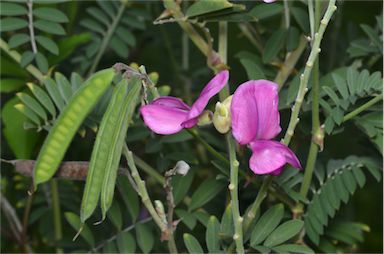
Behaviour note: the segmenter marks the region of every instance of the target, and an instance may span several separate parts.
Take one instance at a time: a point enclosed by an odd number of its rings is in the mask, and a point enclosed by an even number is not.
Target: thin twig
[[[33,23],[33,1],[31,0],[27,0],[28,12],[28,26],[30,35],[30,39],[32,50],[32,51],[35,55],[37,52],[37,48],[35,38]]]
[[[320,51],[320,44],[327,26],[334,12],[337,8],[335,4],[335,0],[330,0],[328,6],[327,10],[321,22],[318,32],[314,36],[314,41],[312,47],[311,52],[307,61],[306,66],[303,73],[300,77],[300,85],[297,97],[295,103],[293,107],[288,127],[285,135],[282,143],[288,144],[293,136],[296,126],[299,121],[298,117],[302,103],[303,103],[304,97],[308,89],[307,87],[312,68],[317,57]]]
[[[171,185],[172,177],[177,174],[176,169],[176,167],[169,170],[165,173],[165,181],[164,188],[166,193],[167,205],[167,216],[168,230],[168,234],[169,238],[168,245],[170,252],[171,253],[177,253],[177,247],[175,241],[174,234],[175,228],[173,220],[173,215],[175,206],[173,192],[172,183]]]

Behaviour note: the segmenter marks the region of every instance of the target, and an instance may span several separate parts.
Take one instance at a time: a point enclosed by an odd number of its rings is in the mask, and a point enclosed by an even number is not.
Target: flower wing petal
[[[301,164],[296,156],[288,147],[281,143],[276,141],[264,140],[259,140],[251,143],[251,149],[253,153],[250,160],[250,167],[252,171],[256,174],[271,174],[276,175],[282,173],[282,167],[287,163],[291,164],[294,168],[301,168]]]
[[[166,135],[173,134],[179,132],[182,128],[181,123],[185,121],[188,115],[188,111],[189,107],[180,100],[180,99],[172,97],[165,98],[161,97],[148,105],[143,106],[140,108],[140,112],[143,117],[145,125],[151,129],[154,133]]]
[[[196,118],[202,113],[209,101],[211,97],[212,97],[218,93],[224,87],[228,81],[229,77],[229,72],[226,70],[219,72],[213,79],[212,78],[202,91],[197,99],[192,106],[190,112],[189,112],[187,120],[190,120]]]

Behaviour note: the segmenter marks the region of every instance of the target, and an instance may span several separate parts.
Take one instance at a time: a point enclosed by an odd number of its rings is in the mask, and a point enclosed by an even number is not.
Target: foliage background
[[[133,37],[133,42],[122,42],[127,45],[108,45],[96,69],[108,68],[117,62],[131,63],[135,62],[145,65],[148,72],[156,71],[160,77],[158,84],[170,86],[172,95],[176,95],[188,102],[192,102],[211,75],[210,71],[206,66],[206,59],[191,42],[189,42],[188,65],[183,68],[182,59],[183,40],[180,27],[175,23],[155,25],[151,22],[162,13],[163,7],[161,2],[135,2],[128,8],[135,25],[127,26]],[[47,132],[23,129],[23,124],[26,118],[12,106],[19,101],[15,95],[19,91],[27,92],[26,83],[35,80],[24,68],[17,64],[2,50],[1,55],[2,101],[2,121],[1,158],[12,159],[35,159]],[[91,1],[71,1],[54,4],[35,4],[59,9],[67,15],[69,21],[62,23],[66,35],[54,35],[44,32],[45,36],[52,39],[59,47],[59,54],[55,55],[38,45],[48,61],[48,66],[70,78],[71,72],[77,72],[85,78],[96,56],[86,52],[100,36],[80,22],[90,15],[85,10],[99,5]],[[347,50],[355,39],[368,37],[358,25],[365,24],[374,28],[377,23],[376,16],[382,15],[382,1],[344,1],[337,4],[339,9],[329,26],[322,44],[322,51],[320,57],[320,71],[323,75],[343,66],[350,66],[357,57],[351,57]],[[209,155],[187,135],[178,135],[175,142],[152,136],[142,126],[137,115],[137,121],[128,137],[131,149],[162,174],[178,160],[183,159],[192,165],[195,177],[189,192],[193,193],[204,179],[215,176],[218,172],[210,162]],[[358,189],[347,205],[343,205],[337,214],[337,218],[353,220],[369,225],[371,231],[364,234],[366,239],[355,248],[347,250],[362,252],[382,252],[382,222],[383,206],[382,182],[376,182],[371,175],[367,173],[367,183],[364,188]],[[371,156],[381,161],[382,151],[376,148],[362,131],[352,121],[344,124],[341,132],[325,137],[325,149],[318,158],[325,163],[330,159],[342,159],[352,154],[359,156]],[[28,226],[27,237],[35,252],[52,252],[56,248],[53,238],[51,222],[50,192],[48,185],[33,200]],[[83,182],[58,181],[60,198],[62,207],[63,239],[58,245],[69,251],[89,248],[82,238],[73,243],[71,239],[75,233],[64,218],[64,211],[71,211],[78,214],[81,199]],[[229,22],[228,63],[231,68],[230,84],[232,93],[237,85],[249,79],[245,70],[239,59],[238,53],[247,51],[260,56],[260,54],[239,28],[239,22]],[[28,197],[26,193],[31,181],[17,173],[11,165],[2,162],[1,177],[1,191],[16,210],[18,216],[22,221]],[[130,207],[126,207],[119,193],[117,199],[120,209],[122,222],[108,220],[98,227],[90,226],[96,242],[101,242],[117,232],[119,227],[126,226],[132,221],[132,217],[128,216]],[[95,135],[88,127],[84,137],[77,135],[66,155],[65,160],[89,160]],[[311,119],[311,112],[307,110],[302,113],[294,144],[297,148],[297,153],[303,164],[306,160],[310,137]],[[1,216],[1,252],[18,252],[23,250],[13,237],[6,217]],[[222,192],[203,208],[220,218],[225,208],[226,192]],[[267,29],[262,38],[264,42],[271,36],[271,30],[280,25],[284,14],[280,13],[261,21]],[[183,247],[182,232],[192,231],[198,239],[204,239],[205,230],[202,224],[197,223],[193,230],[181,223],[178,229],[178,244]],[[205,128],[203,132],[207,140],[216,147],[224,147],[223,137],[219,135],[211,128]],[[252,201],[257,191],[253,186],[242,190],[241,208],[245,209]],[[360,57],[363,69],[368,69],[371,73],[382,70],[382,52],[378,60],[370,66],[366,65],[371,55]],[[163,194],[160,185],[148,177],[148,188],[154,197],[161,198]],[[153,251],[159,252],[166,251],[165,245],[160,243],[156,233],[150,237],[155,243]],[[270,65],[262,64],[268,78],[273,79],[277,68]],[[289,119],[289,106],[281,110],[282,125],[284,129]],[[211,22],[207,24],[213,37],[217,37],[217,22]],[[14,31],[2,31],[1,38],[7,42]],[[31,47],[27,43],[15,48],[21,54]],[[248,10],[264,3],[245,1]],[[4,80],[10,77],[18,81],[6,86]],[[304,53],[297,66],[303,66],[307,55]],[[306,10],[300,2],[290,3]],[[155,232],[155,228],[149,223],[149,230]],[[294,26],[300,27],[292,18]],[[45,73],[44,65],[39,67]],[[246,165],[246,155],[242,162]],[[2,18],[7,15],[1,12]],[[136,243],[141,247],[139,239]],[[279,57],[283,60],[281,51]],[[287,88],[292,83],[290,79]]]

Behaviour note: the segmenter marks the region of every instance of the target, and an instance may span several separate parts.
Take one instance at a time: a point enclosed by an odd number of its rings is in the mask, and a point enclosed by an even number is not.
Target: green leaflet
[[[97,102],[100,97],[106,90],[110,84],[114,75],[114,70],[110,68],[98,72],[91,76],[72,98],[61,113],[59,117],[50,131],[45,141],[37,159],[34,170],[34,188],[36,189],[38,184],[48,181],[55,173],[71,141],[77,130],[86,116]]]

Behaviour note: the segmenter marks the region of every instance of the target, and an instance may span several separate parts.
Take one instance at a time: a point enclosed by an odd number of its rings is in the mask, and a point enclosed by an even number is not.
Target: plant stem
[[[313,0],[308,0],[308,7],[309,19],[311,35],[311,40],[313,40],[315,31],[315,22],[314,13]]]
[[[162,233],[167,233],[167,226],[156,211],[150,199],[146,188],[145,183],[141,178],[137,169],[135,163],[132,153],[128,148],[129,147],[125,144],[124,143],[123,152],[127,162],[130,169],[131,175],[135,182],[138,189],[138,193],[144,205],[147,209],[149,213],[152,217],[160,229]]]
[[[20,64],[21,60],[21,55],[16,51],[10,49],[8,44],[1,38],[0,39],[0,48],[8,55],[19,64]],[[27,71],[38,80],[41,81],[42,81],[44,76],[36,67],[31,64],[29,64],[26,68]]]
[[[239,163],[236,157],[236,145],[234,140],[230,133],[227,133],[226,136],[230,165],[230,182],[229,187],[231,198],[231,208],[232,212],[235,231],[233,238],[235,242],[236,246],[237,253],[244,253],[243,238],[243,229],[242,225],[243,219],[240,215],[238,195],[238,175]],[[222,62],[225,63],[227,62],[227,46],[228,26],[227,22],[223,21],[219,23],[219,54]],[[224,88],[220,91],[219,96],[221,101],[222,101],[229,96],[229,86],[227,83]]]
[[[290,26],[290,13],[288,0],[284,0],[284,12],[285,16],[284,14],[285,20],[285,27],[287,30]]]
[[[27,0],[28,14],[28,26],[30,35],[30,39],[32,50],[32,51],[35,55],[37,52],[37,48],[35,38],[33,23],[33,4],[32,0]]]
[[[144,161],[140,158],[134,154],[133,155],[134,161],[136,165],[149,175],[159,182],[159,183],[163,185],[165,182],[165,180],[163,176],[161,175],[154,169]]]
[[[102,43],[100,49],[99,49],[92,66],[91,67],[88,73],[88,76],[95,72],[101,58],[108,46],[112,36],[115,30],[117,25],[119,22],[126,7],[126,3],[125,2],[121,2],[119,7],[118,12],[111,25],[108,29],[102,41]]]
[[[262,202],[265,198],[267,196],[267,192],[271,183],[272,183],[273,177],[274,176],[268,175],[264,181],[263,182],[257,195],[255,200],[251,206],[244,219],[243,231],[244,231],[246,236],[248,235],[250,228],[251,225],[259,209]]]
[[[51,181],[51,192],[53,215],[55,236],[56,246],[61,239],[62,239],[62,230],[61,213],[59,196],[58,189],[58,185],[57,180],[53,179]],[[56,253],[63,253],[63,249],[56,247]]]
[[[327,26],[334,12],[337,8],[335,5],[335,0],[329,0],[328,7],[325,13],[323,18],[320,23],[319,29],[317,33],[315,33],[312,48],[303,73],[300,77],[300,85],[297,97],[294,106],[293,106],[288,128],[284,137],[283,141],[286,145],[289,143],[294,133],[294,131],[299,120],[298,116],[300,111],[300,109],[304,99],[304,97],[307,91],[307,87],[309,79],[314,63],[317,58],[320,51],[320,44]]]
[[[318,151],[323,149],[323,144],[324,134],[322,129],[320,125],[319,100],[320,93],[319,80],[319,59],[317,58],[314,64],[313,74],[312,97],[312,138],[307,161],[306,166],[304,172],[304,176],[300,190],[300,194],[305,198],[308,192],[312,178],[317,158]],[[316,1],[314,17],[314,25],[316,29],[320,26],[321,1]],[[302,209],[298,209],[299,212]]]
[[[362,105],[356,109],[344,116],[344,117],[342,122],[345,122],[353,118],[358,115],[358,114],[362,112],[370,107],[383,99],[383,94],[382,94],[375,96],[375,97]]]
[[[166,192],[168,210],[167,211],[167,218],[169,237],[168,246],[171,254],[172,253],[178,253],[177,248],[174,236],[175,226],[174,228],[173,215],[175,206],[173,192],[172,183],[171,185],[172,178],[177,172],[176,173],[176,168],[172,168],[165,173],[165,181],[164,188]]]

